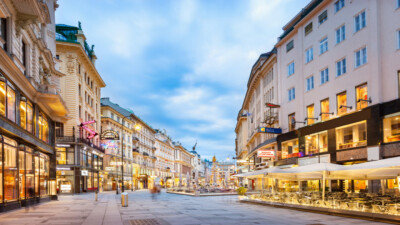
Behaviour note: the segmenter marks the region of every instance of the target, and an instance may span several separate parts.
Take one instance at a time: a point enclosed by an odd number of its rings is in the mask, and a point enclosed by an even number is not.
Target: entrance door
[[[81,176],[81,188],[82,192],[87,192],[87,179],[86,178],[88,177],[84,176]]]

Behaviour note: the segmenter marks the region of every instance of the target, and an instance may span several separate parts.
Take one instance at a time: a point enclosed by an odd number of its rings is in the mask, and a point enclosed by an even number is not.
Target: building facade
[[[174,146],[171,139],[167,134],[165,130],[164,131],[156,130],[155,141],[155,145],[156,149],[155,153],[156,161],[155,168],[156,166],[156,176],[160,178],[160,185],[167,188],[172,187],[174,177],[172,171],[174,167]]]
[[[104,165],[104,190],[116,190],[118,186],[122,191],[122,185],[124,186],[124,190],[133,190],[133,151],[134,123],[131,112],[119,106],[118,104],[111,102],[109,98],[101,98],[101,124],[102,130],[100,135],[102,146],[105,150]]]
[[[56,27],[56,46],[57,50],[56,57],[60,65],[60,70],[64,75],[60,80],[60,92],[69,110],[68,120],[63,123],[56,123],[57,179],[57,189],[59,193],[77,193],[100,190],[102,182],[102,177],[104,150],[100,144],[99,134],[101,129],[100,108],[100,104],[101,88],[106,86],[95,66],[96,56],[92,46],[90,49],[80,24],[76,27],[59,23]]]
[[[193,170],[192,163],[194,156],[184,148],[180,142],[174,142],[175,150],[174,158],[174,162],[175,180],[174,185],[178,185],[187,186],[191,179],[192,171]]]
[[[18,208],[25,205],[48,200],[52,197],[56,197],[55,142],[55,124],[64,122],[67,118],[68,110],[60,94],[60,78],[64,76],[58,69],[55,47],[55,11],[58,6],[56,1],[52,0],[40,1],[16,1],[0,0],[0,129],[1,133],[0,140],[0,149],[2,156],[0,162],[0,211]]]
[[[395,0],[384,1],[374,0],[369,1],[329,0],[313,0],[283,28],[284,32],[279,38],[276,46],[276,58],[279,113],[279,126],[283,132],[275,138],[277,145],[273,165],[283,167],[301,166],[322,162],[334,163],[347,165],[399,156],[398,144],[400,140],[398,130],[399,120],[400,60],[400,17],[399,2]],[[362,189],[375,192],[379,185],[376,181],[345,181],[332,181],[331,187],[334,189],[358,191]],[[388,187],[395,187],[397,182],[387,179]],[[277,185],[283,187],[288,184],[281,183]]]

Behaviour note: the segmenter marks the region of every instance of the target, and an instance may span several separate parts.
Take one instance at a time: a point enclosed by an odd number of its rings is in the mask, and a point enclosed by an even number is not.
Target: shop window
[[[39,160],[39,155],[37,154],[35,154],[34,157],[35,174],[35,181],[34,183],[35,187],[34,191],[35,189],[35,196],[39,196],[39,173],[40,169]]]
[[[57,165],[63,165],[67,164],[67,153],[66,148],[56,148],[56,159]]]
[[[364,108],[368,107],[368,99],[367,84],[364,84],[357,87],[356,88],[356,104],[357,110],[360,110]]]
[[[0,163],[0,203],[4,202],[3,201],[3,165],[4,164]],[[3,148],[1,144],[0,145],[0,162],[3,162]],[[3,138],[0,134],[0,143],[2,143]]]
[[[33,108],[32,103],[25,98],[26,97],[21,97],[20,102],[20,107],[19,113],[20,111],[20,126],[24,129],[30,132],[34,131],[33,130]]]
[[[321,121],[325,121],[329,119],[331,114],[330,115],[329,103],[329,99],[325,99],[321,101]]]
[[[0,113],[2,116],[6,116],[6,85],[5,78],[1,76],[0,75],[1,80],[0,78]]]
[[[34,189],[34,181],[35,173],[34,169],[33,150],[30,148],[25,146],[25,150],[26,172],[25,177],[26,175],[25,181],[26,179],[26,197],[28,198],[32,198],[35,196]]]
[[[299,156],[299,152],[298,139],[294,139],[296,140],[286,141],[288,142],[282,142],[282,159],[290,158],[294,157],[298,157]]]
[[[296,125],[295,120],[295,113],[293,113],[289,115],[288,118],[288,123],[289,131],[291,131],[295,130],[295,126],[296,128],[295,123]]]
[[[338,128],[336,128],[336,136],[337,150],[352,148],[357,147],[366,146],[367,142],[367,137],[366,122],[364,121],[362,122],[356,123],[345,126]]]
[[[307,125],[309,125],[314,124],[315,120],[313,119],[315,118],[314,111],[314,105],[309,105],[311,106],[307,106]]]
[[[49,158],[47,155],[41,154],[40,155],[40,168],[39,172],[40,178],[40,195],[41,197],[46,196],[48,195],[48,191],[49,175]]]
[[[327,135],[327,131],[326,131],[318,133],[305,136],[306,146],[306,155],[314,154],[323,152],[327,152],[328,148],[327,150],[328,145],[327,144],[328,140]]]
[[[17,142],[11,139],[4,137],[4,200],[7,201],[14,201],[18,200],[18,195],[17,184],[18,180],[17,155]]]
[[[47,119],[43,113],[40,113],[39,118],[38,124],[39,128],[39,138],[44,141],[47,142],[49,141],[49,125]]]
[[[400,115],[392,115],[394,116],[389,116],[384,118],[383,122],[384,132],[384,142],[395,142],[400,141]]]
[[[19,156],[18,158],[19,174],[19,198],[21,199],[25,199],[26,195],[25,194],[25,183],[26,185],[25,176],[25,154],[23,146],[22,147],[18,152]]]
[[[343,92],[337,95],[337,115],[342,115],[346,113],[347,111],[347,96],[346,92]]]
[[[16,116],[16,100],[15,91],[9,86],[11,85],[7,85],[7,118],[14,122],[15,122]]]

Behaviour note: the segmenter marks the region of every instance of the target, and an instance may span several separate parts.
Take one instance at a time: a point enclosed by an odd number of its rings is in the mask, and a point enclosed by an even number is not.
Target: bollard
[[[95,201],[98,201],[98,191],[96,191],[95,194]]]
[[[122,194],[121,192],[121,206],[124,207],[128,207],[128,194],[127,192],[123,192]]]

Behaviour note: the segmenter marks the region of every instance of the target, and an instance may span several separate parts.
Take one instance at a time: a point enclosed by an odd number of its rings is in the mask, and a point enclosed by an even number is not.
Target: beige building
[[[155,166],[157,171],[156,174],[160,179],[161,185],[165,187],[172,187],[173,179],[174,159],[174,153],[175,151],[173,143],[170,137],[167,135],[165,129],[164,131],[156,130],[157,132],[155,136],[155,148],[156,146],[155,157],[157,158]]]
[[[58,69],[55,47],[55,11],[58,6],[56,0],[32,1],[0,0],[0,127],[1,135],[0,139],[2,156],[0,160],[2,175],[0,181],[0,211],[15,209],[25,205],[56,198],[55,153],[55,125],[66,121],[68,112],[67,107],[60,94],[60,80],[64,75]]]
[[[118,185],[122,191],[122,180],[123,182],[123,190],[133,190],[133,181],[132,183],[133,176],[133,146],[134,128],[135,122],[133,121],[132,112],[129,111],[110,101],[110,98],[101,98],[101,129],[102,129],[100,137],[101,138],[102,146],[105,150],[104,165],[104,190],[116,190]]]
[[[187,186],[187,182],[190,182],[190,180],[192,173],[193,166],[192,165],[192,161],[194,157],[194,156],[185,149],[180,142],[174,142],[175,149],[174,158],[174,169],[175,181],[174,186],[178,186],[180,182],[182,186]]]
[[[76,193],[99,190],[101,182],[104,150],[100,145],[100,140],[98,135],[101,129],[100,108],[100,102],[101,88],[106,86],[95,66],[96,55],[93,50],[93,46],[89,47],[80,25],[78,27],[60,24],[56,26],[56,45],[57,49],[56,58],[60,65],[60,70],[64,75],[60,80],[60,93],[69,110],[68,116],[68,120],[61,124],[57,124],[57,180],[58,188],[60,193]]]

